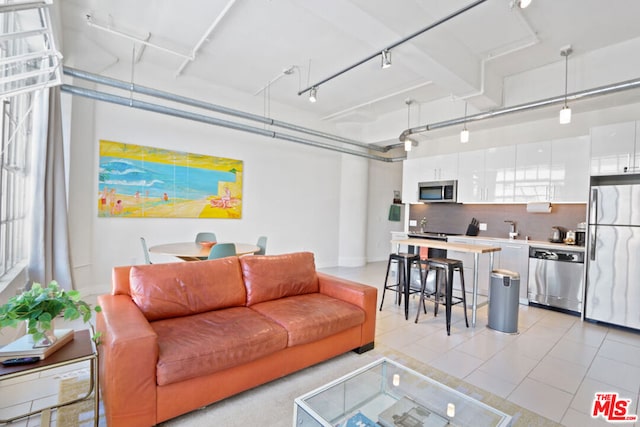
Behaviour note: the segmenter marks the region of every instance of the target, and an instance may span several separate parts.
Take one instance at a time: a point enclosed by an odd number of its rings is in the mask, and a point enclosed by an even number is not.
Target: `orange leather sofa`
[[[151,426],[351,350],[362,352],[374,348],[377,288],[316,272],[313,253],[302,252],[294,254],[234,257],[213,260],[118,267],[113,268],[113,293],[97,297],[102,310],[97,316],[97,330],[102,333],[99,349],[100,384],[108,427]]]

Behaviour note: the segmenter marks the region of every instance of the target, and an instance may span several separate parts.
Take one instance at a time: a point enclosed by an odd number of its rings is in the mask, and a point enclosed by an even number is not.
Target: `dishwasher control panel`
[[[554,261],[578,263],[584,263],[584,252],[576,252],[565,250],[560,250],[543,248],[539,248],[531,246],[529,249],[529,258],[533,258]]]

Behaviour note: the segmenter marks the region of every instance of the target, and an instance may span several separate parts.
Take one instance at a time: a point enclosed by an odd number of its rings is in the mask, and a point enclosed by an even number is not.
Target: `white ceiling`
[[[466,99],[476,112],[502,107],[504,78],[564,60],[560,56],[561,47],[571,44],[575,56],[640,37],[640,0],[535,0],[527,10],[511,6],[511,0],[488,0],[392,50],[392,68],[381,69],[379,56],[321,85],[318,90],[318,102],[311,105],[306,94],[299,96],[298,92],[370,56],[474,2],[465,0],[236,0],[178,78],[195,77],[214,85],[232,87],[252,97],[264,97],[262,90],[270,81],[269,100],[310,112],[320,120],[370,121],[390,112],[406,109],[406,99],[427,103],[445,98]],[[112,64],[132,61],[133,41],[87,25],[87,15],[96,24],[143,39],[149,36],[149,43],[188,55],[224,9],[229,6],[231,0],[61,0],[64,64],[88,71],[108,75]],[[158,49],[146,47],[138,60],[157,67],[159,73],[176,74],[185,59]],[[282,76],[283,70],[292,66],[293,73]]]

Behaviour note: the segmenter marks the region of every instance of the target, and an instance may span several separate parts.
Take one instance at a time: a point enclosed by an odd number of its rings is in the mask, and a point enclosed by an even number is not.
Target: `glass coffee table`
[[[294,426],[357,427],[412,427],[469,426],[477,427],[488,426],[509,427],[512,423],[511,416],[391,360],[387,358],[382,358],[374,362],[321,387],[295,399],[294,408]]]

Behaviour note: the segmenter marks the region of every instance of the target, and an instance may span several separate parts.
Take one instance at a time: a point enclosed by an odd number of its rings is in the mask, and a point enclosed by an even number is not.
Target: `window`
[[[50,2],[14,2],[10,0],[0,0],[0,111],[1,115],[0,146],[0,281],[12,280],[8,273],[27,261],[30,230],[27,217],[29,200],[27,200],[29,189],[31,150],[33,146],[34,105],[41,102],[42,98],[35,93],[61,83],[61,56],[55,45],[49,12]]]
[[[49,5],[42,2],[0,4],[0,94],[5,97],[61,84],[61,56],[55,46],[54,39],[51,29],[51,21],[49,13]]]
[[[27,214],[26,210],[27,180],[27,163],[30,144],[32,108],[31,107],[33,95],[29,93],[25,93],[2,102],[2,142],[0,156],[0,277],[25,260],[27,255],[26,248],[27,244],[26,227]]]

